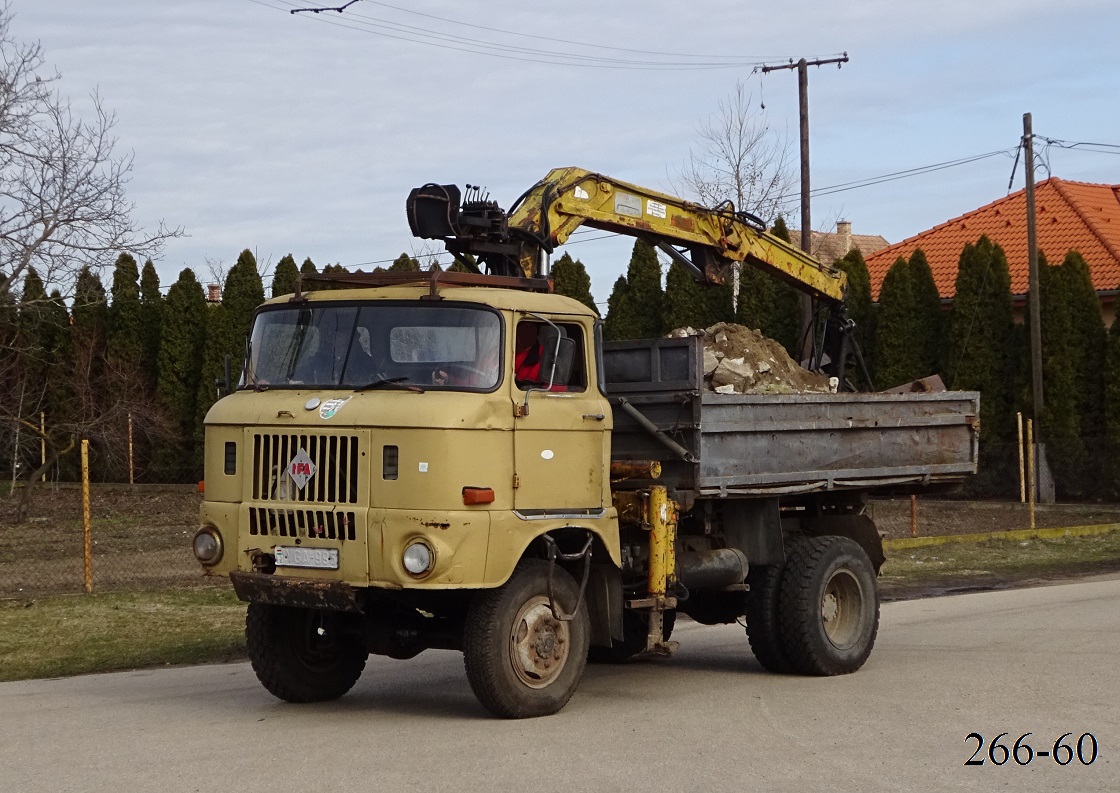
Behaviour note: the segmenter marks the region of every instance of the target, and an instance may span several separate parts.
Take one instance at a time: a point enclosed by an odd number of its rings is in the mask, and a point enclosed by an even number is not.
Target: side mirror
[[[251,336],[246,335],[244,339],[244,344],[242,364],[237,384],[237,388],[243,387],[251,383],[254,379],[252,372],[253,363],[252,358],[252,345]]]
[[[566,336],[564,330],[539,315],[530,315],[542,319],[548,324],[539,329],[537,339],[541,352],[539,376],[543,385],[531,387],[526,390],[525,399],[518,415],[525,416],[529,415],[529,394],[535,391],[550,391],[555,384],[566,385],[569,380],[574,358],[575,342]]]
[[[549,388],[556,384],[566,385],[569,381],[574,357],[575,343],[572,338],[551,334],[552,338],[542,339],[541,376]]]
[[[221,398],[224,394],[228,395],[231,391],[231,359],[229,355],[225,355],[223,363],[223,377],[215,379],[214,383],[217,394],[217,398]]]

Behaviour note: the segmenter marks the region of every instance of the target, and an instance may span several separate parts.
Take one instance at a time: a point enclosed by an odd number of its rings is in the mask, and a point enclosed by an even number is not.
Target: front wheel
[[[334,700],[349,691],[363,671],[368,655],[364,647],[355,636],[345,630],[346,615],[329,611],[249,603],[246,620],[247,649],[254,672],[267,690],[284,701],[301,703]]]
[[[481,704],[495,715],[506,718],[527,718],[553,714],[561,710],[574,693],[585,669],[590,639],[590,623],[585,601],[581,602],[572,621],[557,620],[550,606],[547,583],[549,564],[542,560],[526,560],[520,563],[506,584],[498,588],[477,593],[469,608],[464,634],[464,662],[471,687]],[[559,567],[553,570],[553,590],[558,612],[571,613],[579,599],[579,589],[572,577]]]
[[[876,637],[879,618],[879,604],[874,568],[861,546],[849,538],[837,536],[819,536],[805,539],[797,544],[788,557],[782,578],[779,604],[782,641],[788,660],[796,671],[802,674],[824,676],[850,673],[860,668],[869,656]]]

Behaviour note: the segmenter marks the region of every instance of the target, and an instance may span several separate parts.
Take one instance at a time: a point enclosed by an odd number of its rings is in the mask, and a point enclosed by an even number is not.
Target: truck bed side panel
[[[717,394],[704,389],[700,337],[606,343],[604,352],[606,388],[613,407],[612,460],[660,459],[663,463],[663,480],[684,497],[749,497],[817,492],[836,489],[909,488],[960,480],[977,470],[979,393],[973,392],[895,394],[871,393],[753,395]],[[691,460],[652,435],[631,414],[636,409],[691,456]]]

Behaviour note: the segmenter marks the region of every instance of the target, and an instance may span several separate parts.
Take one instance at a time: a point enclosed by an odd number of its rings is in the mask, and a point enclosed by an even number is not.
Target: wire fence
[[[1035,500],[1040,503],[1074,503],[1085,504],[1120,503],[1120,464],[1113,444],[1103,437],[1091,436],[1068,439],[1055,439],[1034,445],[1034,466],[1036,470]],[[978,473],[966,479],[958,495],[962,498],[981,500],[1029,500],[1032,459],[1026,441],[1021,444],[1013,442],[981,442]]]
[[[950,498],[918,496],[913,502],[908,498],[870,500],[868,511],[881,535],[886,539],[1000,532],[1024,530],[1032,528],[1028,503],[1004,500],[967,500]],[[1114,525],[1120,528],[1120,504],[1058,504],[1036,504],[1033,529],[1046,529]]]
[[[89,582],[92,592],[162,589],[212,585],[216,579],[205,579],[189,548],[197,522],[200,497],[196,487],[169,485],[102,485],[92,487],[89,568]],[[22,489],[14,489],[0,504],[0,597],[23,597],[86,592],[86,560],[81,487],[73,484],[41,484],[26,521],[14,521]]]
[[[224,578],[204,577],[190,550],[201,498],[195,485],[160,485],[94,484],[91,489],[90,588],[94,593],[228,585]],[[75,483],[48,483],[39,485],[28,517],[20,523],[15,520],[22,487],[0,491],[0,598],[21,598],[86,592],[85,545],[81,486]],[[884,538],[980,533],[1025,529],[1031,525],[1028,505],[1019,501],[1018,453],[1013,443],[1005,447],[987,448],[988,466],[956,496],[873,499],[867,508]],[[1034,525],[1038,528],[1120,525],[1120,502],[1113,500],[1105,469],[1095,481],[1090,475],[1085,490],[1100,495],[1073,503],[1037,504]]]

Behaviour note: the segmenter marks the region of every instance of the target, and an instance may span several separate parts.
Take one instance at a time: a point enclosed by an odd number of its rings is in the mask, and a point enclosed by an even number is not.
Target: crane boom
[[[721,283],[730,265],[737,262],[755,266],[813,296],[831,302],[843,302],[847,276],[841,271],[827,266],[784,240],[766,232],[760,220],[737,210],[730,202],[710,209],[682,199],[579,168],[556,168],[522,195],[508,213],[469,186],[466,201],[456,186],[429,184],[412,191],[407,204],[410,225],[415,236],[441,240],[454,255],[469,254],[486,265],[491,274],[535,278],[544,276],[543,255],[564,244],[581,225],[647,240],[690,269],[697,280]]]
[[[816,297],[842,301],[846,282],[844,272],[825,266],[804,251],[765,231],[758,219],[735,211],[731,203],[712,209],[666,194],[578,168],[556,168],[530,189],[510,213],[508,226],[540,241],[545,250],[562,245],[580,225],[642,238],[661,246],[685,247],[690,253],[694,271],[706,271],[706,280],[716,280],[725,263],[740,262],[757,267]],[[528,276],[534,264],[531,251],[520,263]]]

